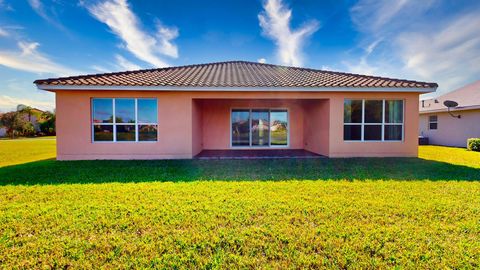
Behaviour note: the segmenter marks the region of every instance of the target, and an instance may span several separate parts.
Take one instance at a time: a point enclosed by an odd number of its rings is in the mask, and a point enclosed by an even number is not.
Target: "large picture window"
[[[233,147],[280,147],[288,145],[288,114],[287,110],[267,109],[234,109],[231,113],[231,143]]]
[[[157,141],[157,131],[158,127],[157,112],[157,100],[152,98],[92,98],[92,140],[95,142],[130,142]]]
[[[399,141],[403,140],[404,126],[404,100],[354,100],[346,99],[344,102],[344,141]]]

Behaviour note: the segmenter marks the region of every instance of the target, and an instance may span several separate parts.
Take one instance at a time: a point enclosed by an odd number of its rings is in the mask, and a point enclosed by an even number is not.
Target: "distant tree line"
[[[48,111],[41,111],[22,104],[17,106],[16,111],[7,112],[7,113],[0,114],[0,128],[5,128],[7,136],[13,138],[21,136],[35,136],[56,135],[55,121],[56,119],[55,111],[52,112]]]

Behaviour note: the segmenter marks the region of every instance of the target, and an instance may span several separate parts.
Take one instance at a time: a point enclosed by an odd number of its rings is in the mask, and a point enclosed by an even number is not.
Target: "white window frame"
[[[438,115],[429,115],[428,118],[428,130],[438,130]],[[434,129],[431,128],[431,124],[436,124],[436,128]],[[435,121],[431,121],[431,117],[434,116],[436,117],[436,120]]]
[[[128,97],[115,98],[105,97],[101,97],[97,98],[91,98],[91,139],[92,143],[158,143],[158,98],[142,97],[138,98]],[[134,103],[135,123],[116,123],[116,119],[115,102],[118,99],[133,99]],[[138,123],[138,99],[146,99],[155,100],[156,104],[157,123]],[[99,99],[112,100],[112,109],[113,123],[94,123],[94,106],[93,101]],[[112,130],[113,134],[113,141],[95,141],[94,136],[94,125],[106,125],[113,126]],[[116,131],[119,125],[135,125],[135,141],[117,141],[117,136]],[[157,129],[156,140],[154,141],[139,141],[139,131],[138,129],[139,125],[156,125]]]
[[[252,108],[230,108],[230,118],[229,122],[230,122],[229,128],[230,140],[230,148],[237,149],[260,149],[283,148],[290,148],[290,112],[288,108]],[[268,111],[269,117],[269,142],[268,146],[261,145],[257,146],[252,144],[252,133],[251,129],[252,119],[252,110],[263,110]],[[249,146],[237,146],[233,145],[232,134],[232,113],[236,110],[243,110],[249,112]],[[286,111],[287,115],[287,145],[271,145],[270,119],[270,115],[271,111]]]
[[[345,106],[345,100],[362,100],[362,121],[359,123],[345,123],[345,117],[343,117],[343,128],[347,125],[356,126],[360,126],[361,130],[361,140],[344,140],[344,142],[404,142],[404,137],[405,109],[405,99],[378,99],[373,98],[369,99],[349,98],[345,98],[343,104]],[[365,123],[365,101],[370,100],[382,101],[382,123]],[[386,101],[395,101],[398,100],[402,100],[402,123],[387,123],[385,120],[385,105]],[[364,128],[369,125],[376,126],[381,125],[381,140],[364,140]],[[402,126],[402,133],[401,131],[402,138],[399,140],[385,140],[385,126],[389,126],[392,125]]]

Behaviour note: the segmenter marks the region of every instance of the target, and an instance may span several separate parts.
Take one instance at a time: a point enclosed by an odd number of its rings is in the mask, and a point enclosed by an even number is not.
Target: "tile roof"
[[[438,111],[446,111],[447,107],[443,103],[444,101],[449,100],[457,102],[458,106],[453,110],[459,110],[472,109],[480,107],[480,80],[479,80],[447,93],[438,97],[424,100],[419,104],[421,113],[425,112]],[[437,100],[437,102],[434,101]]]
[[[34,82],[38,86],[128,86],[132,87],[139,86],[176,87],[254,87],[280,87],[284,88],[295,87],[307,88],[340,87],[359,88],[357,87],[380,88],[437,88],[437,83],[430,83],[362,75],[346,73],[276,65],[242,61],[229,61],[204,64],[141,70],[57,78],[38,80]]]

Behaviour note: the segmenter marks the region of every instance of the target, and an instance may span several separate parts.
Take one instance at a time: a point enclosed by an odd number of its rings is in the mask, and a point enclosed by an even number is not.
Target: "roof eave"
[[[115,90],[116,91],[236,91],[240,92],[247,91],[245,92],[254,91],[266,91],[264,92],[276,91],[289,92],[287,91],[302,92],[408,92],[427,93],[434,92],[437,87],[427,87],[423,88],[417,87],[214,87],[170,86],[119,86],[107,85],[109,86],[101,85],[53,85],[37,84],[37,88],[41,90],[51,91],[64,90],[96,90],[100,91],[104,90],[111,91]]]
[[[457,111],[476,110],[480,110],[480,105],[475,105],[471,106],[465,106],[454,108],[453,107],[450,111],[452,112]],[[419,112],[420,114],[439,113],[444,112],[448,112],[448,109],[446,108],[439,108],[441,109],[425,110],[421,110],[421,108]]]

